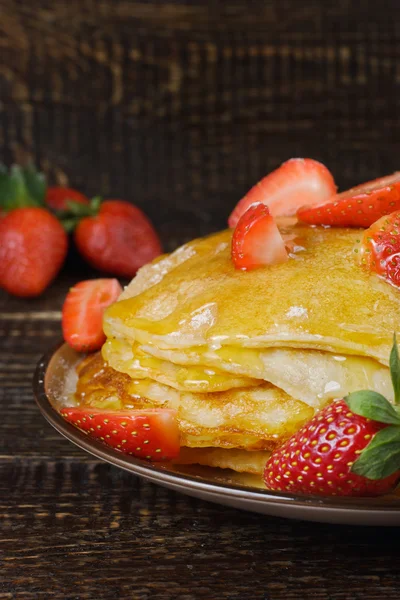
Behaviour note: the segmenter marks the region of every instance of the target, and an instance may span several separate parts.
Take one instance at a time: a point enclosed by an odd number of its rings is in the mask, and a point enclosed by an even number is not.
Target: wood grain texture
[[[223,3],[198,0],[0,0],[0,158],[8,163],[31,155],[54,181],[73,184],[91,195],[99,193],[133,200],[145,209],[158,226],[167,251],[190,238],[224,226],[231,207],[256,180],[289,156],[308,155],[327,162],[342,187],[398,169],[400,82],[398,0],[306,0],[232,0]],[[37,300],[16,299],[0,293],[0,600],[111,600],[117,598],[133,600],[394,600],[400,599],[399,548],[397,530],[344,527],[285,521],[220,507],[169,492],[98,461],[66,441],[45,422],[32,399],[31,380],[36,361],[60,338],[59,312],[67,289],[77,280],[95,274],[76,262],[72,253],[58,280]]]
[[[0,310],[0,401],[1,413],[0,436],[0,599],[112,600],[119,597],[134,600],[222,600],[382,600],[398,600],[400,580],[398,566],[400,555],[396,529],[347,527],[286,521],[220,507],[183,496],[145,482],[132,475],[100,462],[65,440],[46,423],[36,407],[31,390],[32,371],[40,356],[60,338],[59,300],[69,280],[66,274],[42,298],[35,301],[35,310],[27,311],[24,300],[4,302],[8,310]]]
[[[305,4],[296,0],[236,0],[232,2],[93,0],[28,1],[0,0],[1,57],[0,62],[0,154],[8,162],[30,153],[54,181],[70,182],[92,195],[98,193],[125,197],[138,203],[152,216],[166,240],[172,232],[176,242],[224,226],[231,207],[251,185],[268,171],[290,156],[309,155],[328,163],[342,187],[397,169],[400,137],[399,110],[400,87],[399,34],[396,26],[397,0],[364,1],[310,0]]]

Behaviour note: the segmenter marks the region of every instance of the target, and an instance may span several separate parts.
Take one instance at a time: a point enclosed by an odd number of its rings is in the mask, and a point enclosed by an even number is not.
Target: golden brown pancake
[[[118,301],[106,311],[103,326],[108,339],[100,353],[89,358],[80,366],[76,400],[82,405],[109,409],[163,407],[175,408],[181,435],[181,461],[259,473],[269,451],[280,445],[328,402],[358,389],[372,389],[392,398],[388,361],[393,334],[400,329],[400,291],[362,269],[356,258],[362,231],[347,229],[334,229],[294,225],[283,232],[295,237],[294,248],[287,262],[246,272],[235,270],[230,257],[231,231],[225,231],[190,243],[144,267],[125,290]]]
[[[88,357],[79,367],[76,400],[80,406],[113,410],[163,407],[176,409],[181,438],[181,445],[194,448],[212,447],[229,449],[254,450],[271,450],[288,438],[303,424],[311,418],[315,411],[305,404],[290,397],[281,390],[265,382],[256,387],[246,388],[236,388],[222,392],[204,394],[179,391],[151,380],[136,380],[105,365],[100,353]]]
[[[201,347],[191,351],[183,350],[177,351],[160,349],[152,345],[131,344],[115,339],[109,339],[102,348],[103,357],[116,370],[127,374],[134,378],[150,378],[180,390],[212,392],[234,388],[260,385],[261,381],[268,381],[288,394],[316,408],[320,408],[327,401],[360,389],[373,389],[393,400],[393,389],[388,368],[371,358],[335,354],[316,350],[277,348],[264,349],[222,347],[216,351]]]
[[[127,374],[131,377],[140,379],[147,378],[163,383],[179,390],[199,392],[216,392],[238,387],[248,387],[258,385],[262,383],[259,379],[227,373],[215,367],[204,367],[200,365],[193,365],[177,364],[168,360],[161,359],[144,350],[138,345],[130,345],[121,340],[113,339],[106,342],[102,349],[103,358],[114,368],[119,371]]]
[[[187,349],[199,346],[214,348],[225,346],[262,348],[275,347],[316,349],[335,353],[368,356],[387,366],[394,331],[398,331],[400,322],[400,292],[376,276],[365,271],[358,265],[355,252],[361,236],[360,230],[296,226],[286,231],[297,235],[298,251],[285,263],[244,272],[235,269],[230,256],[231,231],[226,231],[189,243],[172,255],[146,267],[124,292],[120,300],[107,310],[104,322],[107,337],[153,344],[159,348],[172,349]]]

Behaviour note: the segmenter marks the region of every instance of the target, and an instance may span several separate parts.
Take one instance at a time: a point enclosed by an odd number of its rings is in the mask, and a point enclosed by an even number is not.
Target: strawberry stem
[[[44,175],[36,170],[32,164],[22,167],[18,165],[12,165],[10,169],[1,164],[0,167],[0,206],[5,212],[18,208],[43,206],[46,188],[46,184]]]
[[[67,233],[72,233],[82,219],[86,217],[92,217],[98,214],[102,201],[102,197],[96,195],[90,202],[90,204],[83,204],[69,199],[66,204],[66,210],[58,211],[56,213],[57,218],[59,219],[64,228]]]

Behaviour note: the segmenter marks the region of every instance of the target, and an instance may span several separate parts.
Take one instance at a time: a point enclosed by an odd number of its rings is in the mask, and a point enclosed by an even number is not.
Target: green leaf
[[[96,196],[92,198],[90,202],[90,207],[93,215],[97,215],[97,214],[99,211],[103,198],[100,196]]]
[[[93,211],[90,205],[86,205],[72,200],[66,200],[66,209],[65,213],[69,215],[80,217],[93,216]]]
[[[79,222],[80,219],[75,217],[67,218],[62,218],[58,217],[66,233],[72,233],[76,227]]]
[[[372,480],[377,480],[382,479],[394,473],[400,469],[400,427],[396,426],[390,426],[378,432],[361,454],[357,461],[353,465],[351,471]]]
[[[387,424],[400,425],[400,415],[385,397],[376,392],[368,390],[364,390],[351,393],[344,399],[352,412],[356,414],[372,420]]]
[[[394,333],[393,338],[393,344],[392,349],[390,355],[390,362],[389,360],[390,367],[390,371],[393,387],[394,389],[395,403],[398,404],[400,403],[400,361],[397,344],[396,333]]]
[[[0,207],[6,210],[10,210],[12,207],[12,201],[15,196],[16,192],[16,187],[14,182],[9,176],[7,169],[3,170],[3,164],[0,173]]]
[[[22,169],[22,172],[24,179],[26,187],[31,198],[36,201],[39,205],[43,205],[45,197],[46,189],[46,180],[44,174],[38,171],[32,163]]]
[[[13,165],[8,172],[3,166],[0,170],[0,206],[7,211],[16,208],[35,206],[41,206],[42,202],[29,190],[29,185],[34,187],[33,180],[32,168],[28,168],[28,173],[18,165]],[[39,184],[36,185],[35,194],[39,192]]]

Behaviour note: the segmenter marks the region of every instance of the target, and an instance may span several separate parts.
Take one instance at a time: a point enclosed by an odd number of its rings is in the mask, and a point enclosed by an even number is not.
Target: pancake
[[[384,395],[390,400],[394,399],[389,369],[372,359],[348,355],[340,355],[314,350],[275,348],[263,349],[223,347],[218,350],[209,350],[203,347],[189,352],[183,350],[177,351],[159,349],[151,345],[131,345],[120,340],[110,339],[104,345],[102,351],[104,359],[116,370],[137,378],[151,378],[180,390],[212,392],[239,387],[260,385],[261,380],[268,381],[291,396],[315,408],[320,408],[327,401],[361,389],[372,389]]]
[[[234,269],[230,256],[231,231],[224,231],[192,242],[142,268],[115,304],[108,308],[104,317],[104,329],[107,339],[100,353],[90,357],[80,365],[75,403],[86,406],[119,410],[164,407],[175,409],[181,438],[181,461],[261,474],[268,453],[283,443],[327,403],[359,389],[374,390],[394,400],[388,365],[393,333],[400,330],[400,295],[398,290],[361,267],[357,259],[357,251],[362,234],[360,230],[301,226],[295,224],[282,230],[293,242],[289,261],[245,272]]]
[[[312,417],[315,411],[305,404],[292,398],[279,389],[265,382],[256,387],[234,389],[226,391],[206,394],[182,392],[151,380],[135,380],[127,375],[116,371],[104,363],[101,353],[89,357],[78,366],[78,380],[75,397],[77,404],[81,406],[113,410],[163,407],[176,409],[181,437],[181,445],[194,448],[212,447],[216,448],[248,450],[272,450],[293,434],[298,428]]]
[[[231,231],[226,231],[191,242],[172,255],[144,268],[123,293],[121,300],[110,307],[105,314],[104,327],[107,337],[153,345],[165,349],[190,349],[200,346],[216,349],[227,346],[260,348],[277,347],[310,349],[371,357],[387,366],[393,333],[399,330],[400,316],[400,295],[397,289],[362,269],[357,263],[355,251],[362,235],[359,230],[296,226],[284,230],[285,234],[296,235],[296,251],[287,262],[247,272],[238,271],[233,266],[230,255]]]
[[[267,461],[271,452],[261,451],[255,451],[251,452],[242,450],[213,448],[200,448],[198,449],[182,447],[179,457],[172,462],[177,465],[191,465],[195,464],[234,471],[241,473],[248,473],[261,476],[264,470]]]
[[[109,340],[103,345],[102,352],[103,358],[115,369],[137,379],[150,378],[179,390],[201,392],[216,392],[238,387],[249,387],[261,384],[260,379],[253,379],[249,377],[225,373],[217,368],[205,368],[201,366],[180,364],[158,358],[137,345],[130,345],[118,339]]]

